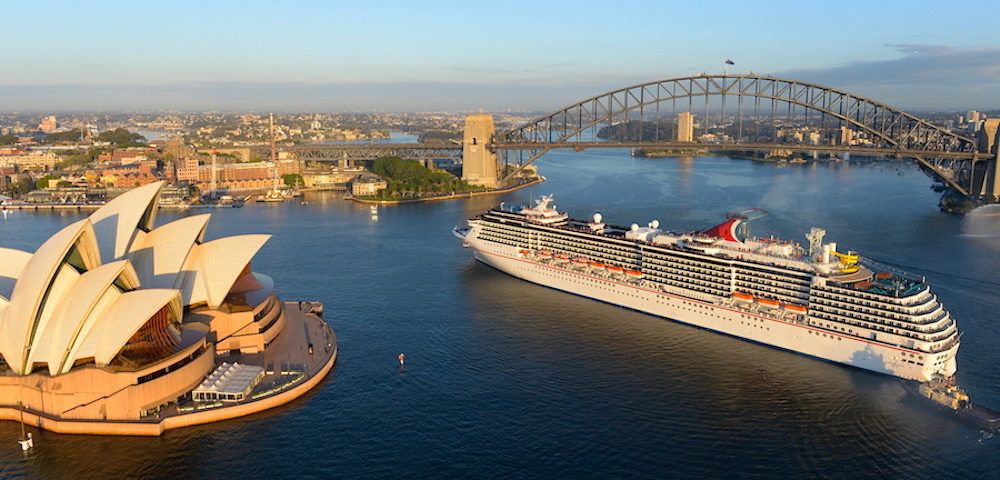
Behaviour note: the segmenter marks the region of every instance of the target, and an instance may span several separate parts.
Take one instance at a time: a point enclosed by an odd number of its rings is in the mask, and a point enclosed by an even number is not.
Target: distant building
[[[54,169],[59,160],[58,156],[51,152],[29,152],[18,150],[5,150],[0,152],[0,167],[5,166],[15,166],[24,171],[46,171]]]
[[[818,145],[820,144],[821,136],[819,132],[811,131],[813,132],[809,132],[808,139],[809,137],[809,143],[813,145]]]
[[[155,147],[132,147],[123,149],[116,149],[110,152],[104,152],[98,155],[97,162],[106,163],[111,163],[123,165],[127,165],[140,162],[147,159],[158,152]]]
[[[388,185],[386,181],[375,175],[371,174],[363,174],[357,178],[352,182],[351,191],[354,196],[372,196],[377,194],[379,190],[385,189]]]
[[[849,127],[845,126],[840,126],[840,145],[844,145],[848,146],[851,145],[853,138],[853,131]]]
[[[196,183],[199,179],[199,166],[197,158],[187,157],[177,158],[174,161],[175,176],[177,181],[181,182]]]
[[[677,117],[677,136],[676,140],[682,142],[692,142],[694,139],[694,115],[690,112],[680,112]]]
[[[195,149],[187,145],[181,136],[174,136],[168,140],[163,148],[163,152],[165,155],[169,155],[176,159],[179,158],[191,157],[196,154]]]
[[[56,117],[51,115],[43,118],[38,127],[39,130],[44,133],[50,133],[54,131],[58,128],[58,123]]]

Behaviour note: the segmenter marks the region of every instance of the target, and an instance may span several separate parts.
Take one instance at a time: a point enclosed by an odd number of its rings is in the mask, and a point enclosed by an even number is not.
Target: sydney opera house
[[[209,214],[189,216],[155,227],[161,183],[139,187],[111,201],[89,216],[56,232],[33,253],[0,247],[0,419],[20,420],[50,430],[69,433],[155,435],[167,429],[237,417],[286,403],[316,385],[328,373],[336,358],[336,338],[324,321],[297,302],[284,303],[275,295],[273,280],[251,269],[251,260],[268,239],[269,235],[241,235],[205,241]]]

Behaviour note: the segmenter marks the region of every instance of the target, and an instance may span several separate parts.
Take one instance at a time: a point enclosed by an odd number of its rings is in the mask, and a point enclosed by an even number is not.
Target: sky
[[[707,72],[763,73],[840,88],[910,110],[1000,109],[1000,2],[982,1],[731,1],[432,1],[223,1],[85,1],[5,0],[0,7],[0,111],[220,110],[225,111],[546,111],[626,85]]]

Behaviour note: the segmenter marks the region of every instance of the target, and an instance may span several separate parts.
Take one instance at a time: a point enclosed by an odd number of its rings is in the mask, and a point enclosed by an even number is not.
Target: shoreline
[[[298,313],[303,325],[309,321],[320,322],[320,328],[329,330],[332,340],[332,349],[328,352],[328,358],[303,381],[278,392],[245,402],[213,408],[175,413],[159,418],[132,420],[63,419],[29,410],[23,410],[23,418],[25,425],[60,434],[104,435],[115,436],[159,436],[169,430],[224,421],[247,416],[266,411],[289,403],[311,391],[329,374],[336,362],[339,350],[335,333],[322,318],[312,313],[302,312],[296,309],[297,302],[284,302],[285,314]],[[20,421],[22,413],[16,405],[1,405],[0,410],[0,420]]]
[[[350,200],[360,203],[370,204],[390,205],[442,201],[472,198],[474,197],[496,195],[508,193],[539,184],[547,180],[545,177],[541,176],[529,182],[501,189],[477,192],[469,192],[423,198],[404,199],[396,200],[382,200],[376,199],[351,197]]]

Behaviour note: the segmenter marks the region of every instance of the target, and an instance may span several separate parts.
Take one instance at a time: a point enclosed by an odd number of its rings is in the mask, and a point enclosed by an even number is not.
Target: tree
[[[16,143],[19,139],[14,135],[7,134],[5,135],[0,135],[0,145],[12,145]]]
[[[78,142],[81,138],[82,132],[79,128],[66,131],[46,134],[44,141],[48,143],[63,142]]]
[[[293,173],[283,174],[282,179],[284,184],[289,187],[296,187],[304,185],[303,177],[299,174]]]
[[[35,185],[37,189],[44,189],[48,188],[49,184],[49,180],[55,179],[55,177],[50,175],[46,175],[41,177],[36,180]]]
[[[123,128],[117,128],[117,129],[103,132],[97,136],[97,140],[100,141],[108,142],[120,147],[139,146],[144,146],[146,143],[146,138],[139,134],[131,132]]]

